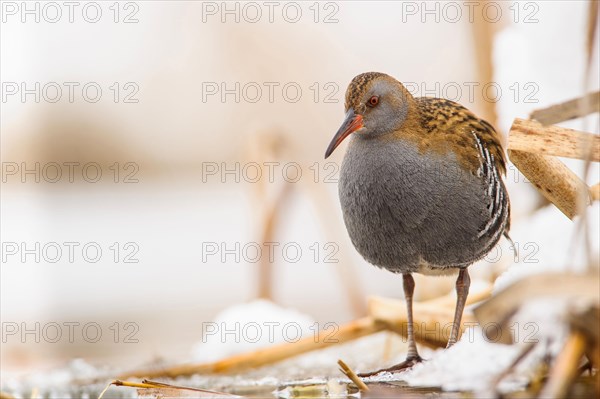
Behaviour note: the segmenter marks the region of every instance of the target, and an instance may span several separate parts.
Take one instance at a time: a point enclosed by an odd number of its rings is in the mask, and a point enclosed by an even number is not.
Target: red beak
[[[325,154],[325,159],[327,159],[345,138],[356,131],[363,127],[363,117],[359,114],[355,114],[353,109],[350,109],[347,113],[343,122],[341,126],[338,131],[333,138],[328,147]]]

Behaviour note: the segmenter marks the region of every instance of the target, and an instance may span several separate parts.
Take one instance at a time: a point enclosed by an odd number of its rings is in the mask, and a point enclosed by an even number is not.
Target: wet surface
[[[318,380],[314,379],[299,381],[291,381],[277,384],[268,382],[268,380],[238,380],[239,385],[221,386],[195,386],[199,378],[206,378],[197,376],[190,379],[186,384],[181,380],[176,381],[178,385],[214,390],[229,394],[258,399],[269,399],[273,398],[292,399],[331,398],[340,399],[351,398],[380,399],[390,398],[439,399],[456,399],[482,397],[482,393],[476,394],[469,392],[444,392],[437,388],[430,387],[426,388],[410,387],[402,382],[376,382],[368,384],[369,391],[360,393],[354,385],[343,380],[335,378]],[[95,385],[63,387],[63,389],[40,390],[35,388],[10,393],[16,397],[55,398],[97,398],[106,386],[99,384]],[[580,378],[569,395],[570,398],[577,399],[598,398],[595,388],[596,377],[585,376]],[[119,387],[112,387],[104,394],[103,399],[116,399],[139,398],[137,390],[133,388]],[[524,390],[509,394],[501,395],[490,392],[484,397],[517,399],[537,397],[537,393],[530,390]],[[238,378],[222,376],[221,378]]]

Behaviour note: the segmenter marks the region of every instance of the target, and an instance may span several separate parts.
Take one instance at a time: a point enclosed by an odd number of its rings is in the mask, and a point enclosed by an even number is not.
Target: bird
[[[370,264],[403,276],[403,287],[407,309],[408,350],[405,361],[384,371],[394,371],[409,368],[423,360],[418,353],[414,337],[412,304],[415,284],[412,274],[435,275],[450,275],[458,273],[455,286],[457,295],[455,311],[447,348],[457,343],[461,320],[470,286],[468,267],[488,254],[504,235],[510,241],[510,202],[502,176],[506,176],[506,159],[500,136],[493,126],[456,102],[441,98],[414,97],[403,84],[391,76],[381,72],[366,72],[352,78],[345,95],[345,119],[325,151],[326,160],[346,138],[351,136],[340,169],[338,191],[344,223],[352,243],[360,255]]]

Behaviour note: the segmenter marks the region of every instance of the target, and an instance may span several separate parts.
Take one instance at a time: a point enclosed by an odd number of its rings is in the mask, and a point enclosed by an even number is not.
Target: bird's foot
[[[411,368],[415,365],[423,361],[421,357],[417,355],[406,359],[406,360],[398,364],[388,368],[382,369],[372,372],[358,374],[359,377],[364,378],[374,376],[386,372],[392,373],[397,372],[401,372],[407,370]]]

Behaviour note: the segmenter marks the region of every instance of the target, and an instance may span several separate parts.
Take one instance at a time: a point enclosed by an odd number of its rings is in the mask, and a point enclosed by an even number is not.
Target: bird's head
[[[354,133],[372,137],[384,135],[400,129],[407,116],[413,98],[403,85],[391,76],[376,72],[368,72],[356,76],[351,82],[346,92],[345,101],[346,116],[341,126],[330,143],[324,157],[328,158],[335,149],[345,138]]]

